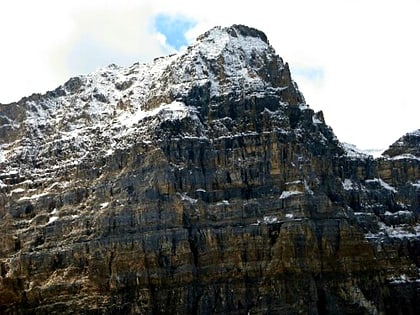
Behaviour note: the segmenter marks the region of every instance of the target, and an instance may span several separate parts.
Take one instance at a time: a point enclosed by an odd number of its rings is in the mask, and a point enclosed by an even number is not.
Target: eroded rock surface
[[[310,109],[290,76],[288,65],[277,55],[262,32],[243,26],[236,25],[229,28],[215,28],[204,34],[186,52],[125,68],[113,65],[86,76],[73,78],[52,92],[23,99],[16,104],[0,105],[0,312],[7,314],[402,314],[419,314],[420,183],[419,144],[403,146],[404,139],[394,145],[379,159],[350,151],[338,141],[321,114]]]

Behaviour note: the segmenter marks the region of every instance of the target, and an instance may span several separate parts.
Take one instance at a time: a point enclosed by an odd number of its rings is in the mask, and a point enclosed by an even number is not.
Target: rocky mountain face
[[[0,314],[419,314],[420,268],[420,177],[419,130],[399,139],[379,160],[360,153],[340,143],[320,113],[310,109],[291,77],[288,66],[275,52],[262,32],[245,26],[235,25],[228,28],[215,28],[201,36],[185,52],[125,68],[113,65],[88,75],[73,78],[55,90],[42,95],[33,95],[16,103],[0,106]]]

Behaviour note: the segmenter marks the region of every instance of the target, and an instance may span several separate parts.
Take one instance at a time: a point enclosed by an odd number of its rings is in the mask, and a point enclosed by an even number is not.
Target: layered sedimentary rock
[[[399,140],[379,159],[353,151],[338,141],[321,114],[309,108],[291,77],[288,66],[275,52],[262,32],[244,26],[237,25],[227,28],[215,28],[201,36],[184,52],[127,68],[112,65],[89,75],[73,78],[52,92],[22,99],[19,103],[0,106],[0,241],[0,312],[7,314],[247,314],[414,314],[419,312],[419,221],[420,195],[418,142]]]

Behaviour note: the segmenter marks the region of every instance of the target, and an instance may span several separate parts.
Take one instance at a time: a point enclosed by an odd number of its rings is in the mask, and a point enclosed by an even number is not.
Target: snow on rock
[[[186,194],[188,193],[179,194],[178,192],[178,194],[181,198],[181,200],[187,202],[191,204],[196,204],[198,201],[198,199],[191,198],[191,197]],[[224,205],[225,205],[225,203],[221,203]]]
[[[312,118],[313,123],[316,124],[324,124],[324,122],[319,119],[315,114]]]
[[[217,203],[216,205],[219,206],[228,206],[230,204],[228,200],[222,200],[222,201]]]
[[[408,133],[401,137],[386,150],[383,154],[386,157],[399,160],[400,159],[414,159],[418,160],[420,157],[420,129],[413,131]]]
[[[396,160],[411,159],[415,160],[420,161],[420,157],[418,157],[412,154],[402,154],[400,155],[399,155],[391,157],[391,160]]]
[[[382,153],[384,150],[383,148],[377,149],[379,148],[365,149],[359,149],[356,145],[344,142],[342,142],[341,145],[342,147],[345,151],[347,156],[354,159],[361,159],[376,158],[380,157]]]
[[[379,232],[375,233],[370,232],[365,234],[365,239],[380,239],[388,237],[389,238],[395,238],[399,239],[410,238],[418,238],[420,235],[420,225],[412,225],[404,224],[389,226],[382,222],[379,222]]]
[[[185,106],[182,102],[175,101],[169,104],[163,103],[159,106],[151,110],[144,110],[140,107],[133,115],[128,112],[122,114],[117,118],[121,124],[126,127],[130,127],[138,123],[142,120],[148,117],[156,116],[160,116],[163,120],[180,120],[186,117],[189,114],[197,111],[193,108]]]
[[[3,144],[0,148],[0,164],[5,162],[6,160],[6,153],[4,149],[3,148]]]
[[[410,211],[405,210],[401,210],[399,211],[398,211],[394,213],[387,211],[383,214],[386,216],[411,216],[414,214]]]
[[[342,147],[346,153],[347,156],[351,158],[358,159],[364,159],[369,158],[369,155],[364,152],[356,147],[355,145],[343,142],[341,143]]]
[[[293,190],[295,191],[283,191],[279,198],[280,199],[286,199],[292,196],[302,194],[302,193],[303,192],[299,191]]]
[[[259,224],[272,224],[279,223],[279,218],[275,216],[264,216],[261,222],[259,219],[257,222]]]
[[[47,225],[52,223],[56,221],[56,219],[57,221],[59,217],[57,216],[53,216],[49,217],[49,219]]]
[[[394,276],[387,279],[388,280],[390,284],[395,284],[412,283],[416,283],[417,287],[420,283],[420,279],[418,278],[412,278],[406,275],[406,274],[402,274],[398,276]]]
[[[342,184],[344,189],[347,190],[352,190],[357,189],[357,185],[350,179],[346,178],[346,180],[345,178]]]
[[[103,202],[105,203],[101,203],[100,206],[101,208],[105,208],[108,207],[109,203],[110,202]]]
[[[410,226],[406,225],[394,226],[393,227],[380,223],[381,232],[382,231],[390,237],[397,238],[411,238],[418,237],[420,234],[420,226],[416,225],[417,226]]]
[[[17,194],[25,192],[25,189],[21,188],[16,188],[15,190],[14,188],[11,192],[11,194]]]
[[[368,179],[364,182],[369,183],[379,183],[381,187],[383,187],[385,189],[394,193],[397,193],[397,190],[393,187],[381,179],[379,178],[376,178],[372,179]]]
[[[383,148],[370,148],[368,149],[362,149],[361,151],[366,154],[375,158],[381,157],[382,153],[386,150]]]
[[[59,160],[61,165],[78,165],[80,161],[91,157],[93,147],[97,147],[96,152],[103,156],[109,156],[117,149],[123,149],[128,146],[129,136],[136,133],[139,141],[149,141],[150,137],[143,133],[163,120],[180,120],[189,117],[198,121],[196,108],[188,107],[180,100],[189,93],[193,87],[208,87],[211,96],[217,96],[240,92],[249,96],[270,93],[277,94],[287,88],[275,85],[279,82],[264,71],[268,63],[278,70],[284,69],[285,65],[269,44],[266,37],[263,33],[253,29],[237,25],[229,28],[216,27],[201,36],[187,49],[171,56],[156,58],[153,62],[145,64],[136,63],[129,67],[107,66],[89,74],[72,78],[56,89],[46,94],[27,98],[25,102],[26,118],[22,124],[27,130],[28,138],[1,148],[0,163],[6,162],[7,157],[21,159],[36,156],[46,165],[53,167]],[[51,152],[57,153],[52,157]]]
[[[159,114],[164,120],[168,120],[172,121],[176,120],[180,120],[186,117],[188,114],[196,112],[195,108],[184,106],[186,105],[181,102],[175,101],[169,104],[165,104],[159,107]]]

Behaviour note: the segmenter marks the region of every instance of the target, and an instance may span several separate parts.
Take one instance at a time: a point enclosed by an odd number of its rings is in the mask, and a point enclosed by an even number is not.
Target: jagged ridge
[[[1,108],[8,123],[2,125],[3,161],[8,156],[8,152],[20,154],[19,160],[37,154],[51,155],[51,151],[73,151],[76,155],[68,156],[74,163],[76,158],[81,158],[93,147],[97,147],[101,154],[106,154],[117,148],[122,148],[121,142],[125,142],[124,136],[130,136],[147,117],[147,124],[151,124],[152,117],[162,115],[171,111],[175,112],[173,118],[199,111],[203,120],[215,112],[212,107],[221,97],[240,98],[258,97],[267,93],[280,96],[281,100],[289,104],[304,104],[303,97],[291,80],[288,68],[269,45],[265,35],[259,31],[241,26],[234,26],[227,29],[215,28],[202,36],[185,52],[176,55],[156,59],[152,64],[135,64],[127,69],[112,65],[89,75],[73,78],[55,90],[44,95],[34,95],[16,104],[14,113],[8,114],[7,110],[14,105]],[[202,104],[203,92],[208,99],[207,106],[193,104],[194,92]],[[93,130],[102,137],[92,144],[91,135]],[[173,117],[167,114],[165,118]],[[136,132],[137,136],[143,132]],[[175,101],[180,101],[172,106]]]

